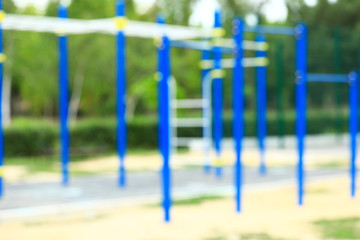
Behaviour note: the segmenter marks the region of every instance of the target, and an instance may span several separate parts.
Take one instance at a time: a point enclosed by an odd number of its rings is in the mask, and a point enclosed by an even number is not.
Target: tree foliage
[[[316,6],[308,7],[303,0],[287,0],[288,19],[275,25],[295,26],[296,22],[305,22],[309,27],[309,71],[331,73],[336,72],[345,73],[358,67],[358,54],[360,35],[360,16],[357,12],[360,7],[360,1],[346,0],[339,0],[335,3],[330,3],[326,0],[319,0]],[[14,114],[37,116],[57,117],[58,109],[58,69],[57,37],[51,34],[7,31],[5,35],[5,52],[13,63],[6,71],[11,71],[13,79],[12,92],[12,108]],[[114,36],[98,34],[69,36],[70,78],[70,90],[72,95],[80,93],[79,116],[102,116],[115,114],[115,47]],[[127,93],[128,113],[130,117],[136,114],[156,114],[156,81],[154,77],[156,70],[156,50],[152,39],[127,38]],[[172,49],[172,69],[178,84],[178,97],[195,98],[201,95],[201,84],[199,64],[200,53],[190,50]],[[285,101],[287,107],[294,107],[294,39],[287,37],[267,36],[271,47],[268,54],[271,61],[268,72],[268,106],[274,109],[276,105],[276,69],[275,46],[279,41],[284,44],[285,80]],[[154,22],[158,13],[163,13],[170,24],[188,25],[194,7],[198,0],[159,0],[144,13],[138,13],[136,3],[132,0],[126,0],[127,14],[129,19]],[[114,17],[115,11],[115,0],[75,0],[69,7],[69,16],[73,18],[89,19]],[[227,37],[231,37],[231,23],[234,17],[245,17],[248,13],[261,14],[261,1],[255,4],[245,0],[218,0],[224,12],[224,25],[227,33]],[[310,91],[310,105],[315,107],[329,104],[327,99],[318,92],[327,93],[331,102],[334,87],[314,84]],[[247,69],[246,91],[248,108],[254,107],[254,69]],[[6,12],[36,15],[40,14],[35,8],[30,6],[24,9],[17,9],[11,0],[4,2]],[[224,82],[225,107],[229,109],[231,105],[231,72],[229,71]],[[44,15],[57,16],[58,1],[51,1]],[[341,41],[336,54],[335,34]],[[246,39],[255,39],[255,34],[247,34]],[[261,15],[263,24],[267,24],[266,17]],[[14,44],[13,51],[8,47]],[[346,95],[346,86],[342,90]],[[253,52],[246,55],[253,56]],[[335,61],[337,55],[341,56]],[[336,69],[336,65],[342,66]]]

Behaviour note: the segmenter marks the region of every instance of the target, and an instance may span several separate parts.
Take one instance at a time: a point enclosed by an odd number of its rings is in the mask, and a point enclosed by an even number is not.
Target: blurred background
[[[246,112],[245,116],[246,132],[244,163],[248,167],[245,174],[248,194],[245,198],[245,214],[238,218],[233,213],[232,165],[234,160],[233,151],[227,144],[232,136],[232,72],[228,69],[224,81],[224,151],[225,178],[222,182],[201,174],[202,155],[180,148],[180,154],[197,158],[196,162],[186,161],[174,167],[175,203],[175,220],[172,226],[164,226],[161,221],[159,171],[162,162],[157,152],[157,84],[155,76],[157,69],[157,57],[153,39],[127,38],[127,88],[126,105],[128,156],[126,164],[130,173],[129,188],[123,191],[118,190],[115,183],[118,164],[116,152],[115,63],[115,36],[97,34],[69,35],[70,93],[69,116],[71,140],[71,187],[64,189],[59,185],[59,150],[58,67],[57,36],[52,34],[6,31],[4,35],[4,49],[6,56],[3,93],[3,124],[5,128],[6,196],[0,204],[0,231],[5,233],[0,239],[38,239],[83,239],[113,238],[115,233],[125,239],[315,239],[323,238],[340,239],[360,239],[359,200],[349,201],[347,172],[349,152],[347,135],[348,127],[348,85],[309,83],[307,126],[309,152],[306,163],[311,180],[325,180],[312,184],[307,191],[309,207],[297,208],[294,166],[297,160],[294,137],[295,119],[295,94],[294,90],[295,42],[292,37],[267,35],[270,46],[267,86],[267,127],[268,141],[267,163],[273,168],[267,177],[262,178],[257,175],[258,153],[256,142],[256,92],[255,69],[246,68]],[[308,70],[312,73],[333,73],[344,74],[360,68],[360,1],[348,0],[126,0],[127,17],[132,20],[154,22],[158,13],[162,13],[166,18],[167,23],[186,26],[212,27],[214,9],[222,8],[226,37],[230,38],[233,17],[242,17],[248,25],[294,26],[301,21],[309,26],[309,47]],[[172,49],[172,72],[177,81],[177,99],[201,98],[201,53],[193,50]],[[73,0],[65,2],[69,5],[69,17],[83,19],[110,18],[115,16],[115,0]],[[49,16],[57,17],[58,0],[4,0],[5,13]],[[178,137],[201,137],[201,128],[184,128],[178,130]],[[13,223],[4,221],[50,213],[54,214],[42,220],[35,218]],[[107,200],[93,203],[94,209],[78,213],[84,201]],[[180,117],[200,116],[200,111],[177,111]],[[72,208],[58,207],[62,203],[77,203]],[[246,40],[254,40],[256,35],[247,32]],[[251,58],[256,54],[250,51],[245,54]],[[139,222],[145,230],[138,231]],[[145,201],[134,197],[146,196]],[[52,208],[38,208],[50,204]],[[53,217],[61,212],[69,214]]]
[[[309,72],[334,73],[346,73],[353,69],[358,69],[359,64],[360,28],[357,11],[360,5],[357,1],[344,0],[334,1],[323,0],[313,1],[294,0],[250,1],[210,1],[188,0],[177,1],[165,0],[154,1],[148,0],[126,0],[127,14],[130,19],[153,22],[159,12],[165,15],[169,24],[211,26],[213,10],[221,5],[227,37],[231,37],[231,21],[236,15],[244,18],[248,24],[253,25],[257,23],[284,26],[293,26],[298,22],[304,22],[309,25]],[[5,51],[6,55],[4,93],[3,101],[6,147],[5,153],[7,157],[31,156],[57,153],[58,141],[58,125],[57,38],[50,34],[8,31],[5,35]],[[87,154],[115,152],[115,100],[114,37],[97,34],[86,35],[70,36],[69,44],[70,62],[70,101],[71,145],[73,154]],[[129,132],[129,149],[156,149],[157,109],[156,98],[157,94],[154,76],[156,69],[156,50],[151,39],[129,38],[127,42],[127,117]],[[294,40],[288,37],[268,36],[268,40],[271,47],[268,54],[270,61],[268,72],[268,135],[293,135],[294,129]],[[308,134],[331,133],[342,133],[347,131],[347,86],[339,84],[312,84],[309,90],[308,102],[309,106],[308,125]],[[200,52],[180,49],[173,49],[172,71],[178,82],[178,98],[200,98],[201,73],[199,68]],[[69,7],[69,17],[85,19],[114,17],[114,0],[72,1]],[[56,16],[58,1],[37,1],[5,0],[5,11],[11,13]],[[247,69],[246,74],[246,136],[255,136],[256,106],[254,69]],[[224,82],[225,137],[230,137],[232,116],[231,109],[232,90],[230,70]],[[193,135],[199,129],[185,129],[180,135]],[[247,40],[255,39],[254,34],[247,34]]]

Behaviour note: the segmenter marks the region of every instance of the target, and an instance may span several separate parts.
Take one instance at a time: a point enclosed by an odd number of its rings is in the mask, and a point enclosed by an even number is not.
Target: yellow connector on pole
[[[0,13],[0,22],[1,24],[4,20],[6,16],[6,15],[5,11],[1,10]]]
[[[124,29],[128,23],[128,21],[126,17],[116,17],[115,20],[115,25],[117,29],[118,30],[120,31]]]
[[[5,54],[4,53],[0,53],[0,63],[4,63],[5,62],[7,58]]]

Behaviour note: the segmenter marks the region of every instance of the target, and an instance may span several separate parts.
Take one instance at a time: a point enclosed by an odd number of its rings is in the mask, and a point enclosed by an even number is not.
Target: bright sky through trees
[[[217,0],[200,0],[194,7],[194,12],[190,19],[190,25],[201,25],[207,27],[211,27],[213,22],[213,12],[218,6]],[[285,0],[269,0],[269,2],[264,6],[263,11],[266,16],[270,22],[274,22],[284,20],[287,16],[287,10],[285,4]],[[23,7],[29,4],[33,4],[40,9],[44,9],[46,5],[49,0],[13,0],[17,5]],[[138,9],[140,12],[144,12],[153,4],[155,0],[135,0],[138,4]],[[314,6],[317,2],[317,0],[304,0],[310,6]],[[263,0],[250,0],[256,3]],[[338,0],[329,0],[329,2],[335,2]],[[250,19],[251,22],[251,16]]]

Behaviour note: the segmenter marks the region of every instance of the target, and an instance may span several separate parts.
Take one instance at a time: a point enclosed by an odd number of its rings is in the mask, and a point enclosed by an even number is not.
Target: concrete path
[[[128,186],[124,189],[119,189],[116,183],[117,181],[116,176],[107,176],[85,177],[71,179],[71,184],[67,187],[63,187],[59,184],[55,183],[39,183],[9,184],[5,186],[6,191],[4,198],[0,200],[0,220],[27,217],[50,214],[79,211],[88,209],[110,207],[129,204],[145,204],[159,202],[161,201],[161,177],[159,173],[155,172],[139,172],[128,174]],[[233,168],[224,168],[224,177],[221,179],[217,179],[212,175],[205,175],[200,168],[173,171],[173,196],[176,198],[184,198],[209,194],[232,195],[234,188],[232,184],[233,180]],[[244,172],[245,191],[255,189],[273,187],[296,186],[295,168],[269,168],[267,176],[260,176],[255,168],[247,168]],[[333,178],[341,176],[346,176],[347,172],[344,170],[315,170],[307,172],[307,180],[312,181],[318,179]]]

